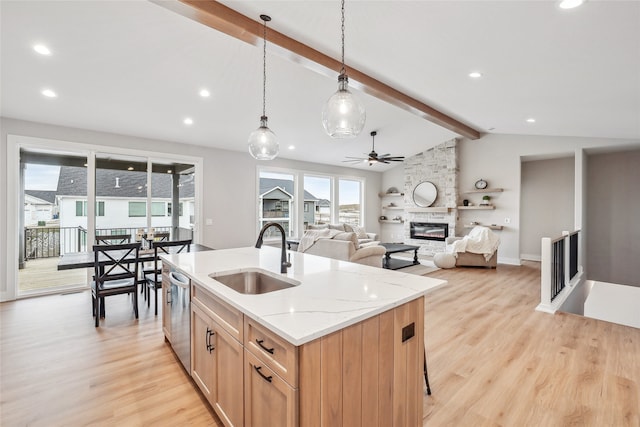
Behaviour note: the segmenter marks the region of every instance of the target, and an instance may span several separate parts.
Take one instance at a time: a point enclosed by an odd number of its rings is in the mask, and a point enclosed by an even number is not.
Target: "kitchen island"
[[[191,376],[226,425],[296,425],[393,426],[422,425],[422,383],[424,324],[424,293],[447,282],[434,279],[295,252],[291,253],[291,266],[286,274],[280,274],[280,248],[265,247],[261,249],[243,248],[162,256],[166,274],[171,267],[191,278]],[[257,295],[241,293],[211,277],[247,271],[258,270],[291,283],[291,287]],[[165,330],[166,338],[171,341],[170,331]]]

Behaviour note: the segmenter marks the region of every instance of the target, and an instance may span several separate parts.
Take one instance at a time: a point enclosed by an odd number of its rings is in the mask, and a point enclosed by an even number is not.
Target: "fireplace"
[[[415,222],[410,222],[410,235],[411,239],[417,239],[439,241],[444,241],[448,236],[448,223],[437,223]]]

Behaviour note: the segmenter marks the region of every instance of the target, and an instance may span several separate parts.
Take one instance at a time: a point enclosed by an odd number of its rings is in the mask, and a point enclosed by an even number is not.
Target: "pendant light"
[[[363,105],[348,89],[348,77],[345,69],[344,52],[344,47],[345,17],[344,8],[345,0],[341,0],[341,27],[342,65],[338,81],[338,90],[329,98],[324,107],[322,115],[322,121],[325,130],[330,137],[338,139],[347,138],[354,138],[361,132],[364,126],[366,118],[366,113]]]
[[[262,115],[260,119],[260,127],[251,133],[248,140],[248,146],[250,154],[257,160],[273,160],[279,153],[279,146],[275,134],[267,127],[266,104],[266,23],[272,19],[266,15],[259,15],[264,22],[263,29],[263,108]]]

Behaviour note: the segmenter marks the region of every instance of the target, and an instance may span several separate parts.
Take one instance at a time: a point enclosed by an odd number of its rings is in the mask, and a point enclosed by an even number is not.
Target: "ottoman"
[[[433,259],[434,263],[437,267],[446,269],[450,268],[454,268],[456,264],[456,259],[454,255],[450,253],[436,253]]]

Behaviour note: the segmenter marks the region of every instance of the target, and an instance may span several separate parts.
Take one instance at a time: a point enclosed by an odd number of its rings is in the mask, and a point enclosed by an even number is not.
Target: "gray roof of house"
[[[145,185],[147,178],[147,172],[114,170],[108,169],[96,169],[96,197],[146,197]],[[60,196],[86,196],[87,180],[87,169],[83,167],[61,166],[56,194]],[[153,173],[151,182],[153,198],[171,198],[171,191],[172,175],[167,174]],[[185,184],[180,188],[180,198],[194,197],[194,188],[193,181],[188,179],[186,175],[180,175],[180,182]],[[116,188],[116,178],[118,178],[119,188]]]
[[[25,194],[27,194],[31,196],[50,203],[55,203],[56,191],[44,190],[25,190]]]
[[[262,195],[276,187],[279,187],[283,189],[287,192],[293,195],[294,193],[294,183],[292,180],[288,180],[271,178],[260,178],[260,194]],[[304,200],[311,201],[316,201],[319,199],[304,189]]]

